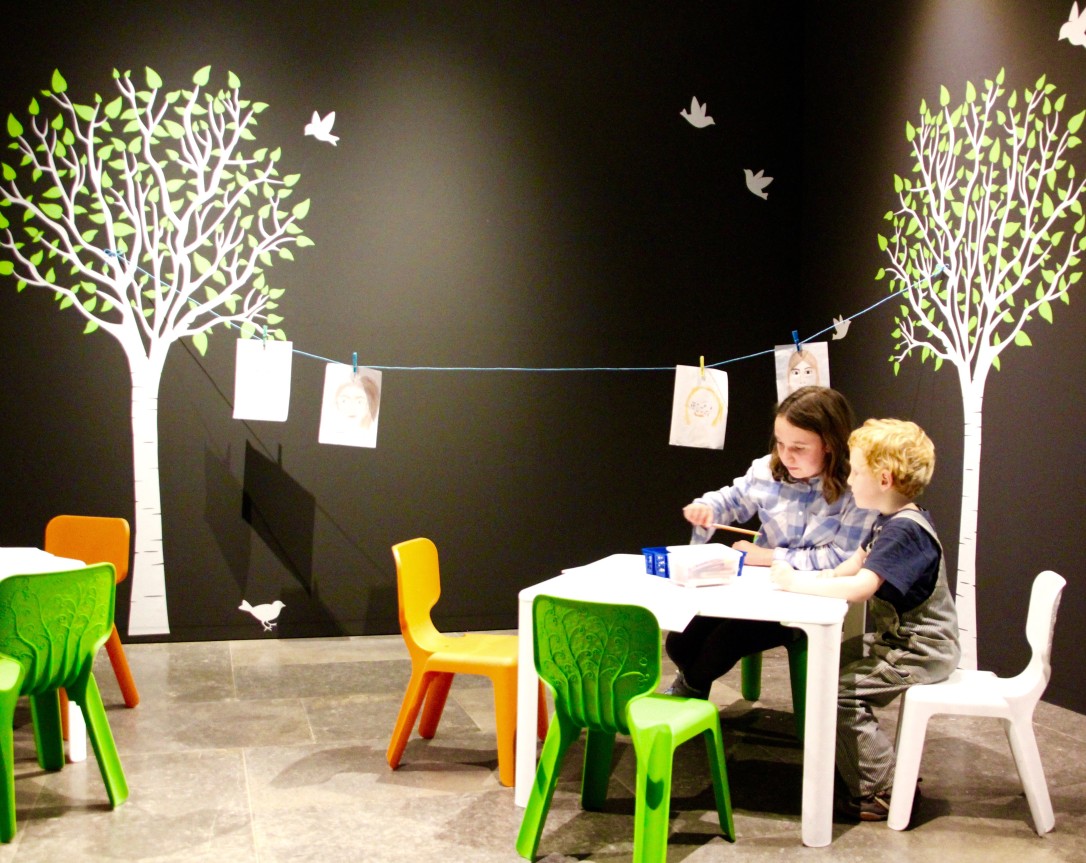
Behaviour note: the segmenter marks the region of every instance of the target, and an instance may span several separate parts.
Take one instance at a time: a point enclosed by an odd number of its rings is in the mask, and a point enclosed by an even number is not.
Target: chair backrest
[[[27,672],[20,691],[24,694],[37,694],[60,687],[69,687],[85,673],[89,673],[96,653],[109,637],[113,626],[116,577],[113,564],[100,563],[72,571],[11,576],[0,580],[0,652],[17,660]]]
[[[554,691],[555,708],[579,727],[615,733],[629,734],[626,709],[630,701],[654,691],[659,683],[661,671],[661,643],[659,625],[651,612],[640,606],[597,603],[540,595],[533,601],[533,633],[536,670]]]
[[[431,611],[440,597],[440,576],[438,552],[434,543],[429,539],[421,537],[399,543],[391,547],[396,566],[399,619],[401,631],[410,652],[432,653],[438,647],[441,635],[432,622]]]
[[[1051,676],[1051,659],[1054,631],[1060,599],[1066,582],[1063,577],[1052,571],[1043,571],[1035,577],[1032,587],[1026,626],[1026,638],[1032,650],[1031,661],[1019,677],[1040,681],[1040,690],[1036,693],[1039,699]]]
[[[89,563],[108,562],[114,566],[118,583],[128,576],[129,568],[130,544],[130,526],[125,518],[72,515],[57,515],[46,524],[44,546],[45,551],[58,556],[72,558]]]

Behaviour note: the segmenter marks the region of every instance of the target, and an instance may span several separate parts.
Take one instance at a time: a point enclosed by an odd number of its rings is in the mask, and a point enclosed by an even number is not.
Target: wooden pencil
[[[758,531],[733,526],[713,523],[711,526],[716,529],[730,531],[754,537],[758,535]]]

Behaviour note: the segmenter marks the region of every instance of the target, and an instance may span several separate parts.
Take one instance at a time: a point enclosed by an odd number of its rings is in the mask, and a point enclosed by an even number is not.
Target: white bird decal
[[[699,104],[696,97],[692,97],[689,112],[685,109],[680,111],[680,115],[686,119],[689,123],[697,128],[703,128],[715,123],[714,119],[710,116],[706,115],[707,104]]]
[[[335,146],[339,140],[338,136],[332,135],[331,132],[335,119],[336,115],[335,111],[329,112],[323,119],[319,117],[318,112],[314,111],[311,120],[305,127],[304,134],[313,136],[318,140],[328,142]]]
[[[754,194],[764,199],[768,199],[768,194],[763,190],[767,185],[772,182],[773,178],[763,176],[764,170],[759,170],[756,174],[749,169],[744,169],[747,188]]]
[[[1061,26],[1059,40],[1066,39],[1073,45],[1086,46],[1086,4],[1081,14],[1075,1],[1072,6],[1069,19]]]
[[[275,622],[285,604],[279,600],[269,603],[261,604],[254,607],[243,599],[238,609],[249,613],[262,624],[264,631],[270,631],[276,626]]]
[[[832,338],[835,340],[842,339],[846,336],[851,322],[850,319],[845,319],[841,317],[834,317],[835,332]]]

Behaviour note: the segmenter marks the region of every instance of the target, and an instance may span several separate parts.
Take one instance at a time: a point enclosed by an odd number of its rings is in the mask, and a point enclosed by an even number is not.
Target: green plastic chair
[[[807,639],[805,635],[787,645],[790,679],[796,735],[801,742],[804,738],[807,668]],[[753,702],[759,700],[761,690],[762,652],[745,656],[741,661],[741,692],[745,700]]]
[[[678,746],[699,734],[704,735],[721,829],[728,840],[734,841],[734,827],[718,711],[709,701],[656,694],[660,679],[661,645],[659,625],[650,611],[638,606],[594,603],[540,595],[533,601],[533,645],[537,672],[554,693],[555,713],[541,751],[539,764],[516,844],[519,855],[531,860],[535,856],[565,755],[584,729],[587,733],[582,778],[581,801],[584,809],[600,809],[606,797],[616,733],[630,735],[637,758],[637,778],[633,859],[637,863],[662,863],[666,860],[673,755]]]
[[[54,772],[62,768],[65,762],[58,691],[62,686],[81,708],[111,805],[116,808],[128,798],[128,788],[92,669],[95,657],[112,632],[115,595],[115,569],[105,562],[67,572],[11,576],[0,581],[0,745],[4,782],[0,803],[0,842],[10,842],[16,833],[13,745],[13,716],[19,695],[29,696],[39,766]]]

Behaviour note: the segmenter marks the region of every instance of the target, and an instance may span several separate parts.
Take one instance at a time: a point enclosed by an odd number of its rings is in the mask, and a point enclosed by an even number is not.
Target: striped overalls
[[[891,604],[877,597],[868,600],[868,608],[873,620],[874,632],[850,639],[843,644],[839,684],[836,757],[837,769],[853,797],[864,797],[874,794],[888,794],[893,783],[895,756],[893,742],[879,726],[872,708],[885,706],[912,684],[937,682],[945,679],[956,669],[960,656],[956,611],[947,581],[945,560],[940,543],[940,564],[937,582],[932,594],[917,607],[900,615]],[[894,518],[908,518],[923,527],[939,545],[939,540],[926,518],[918,512],[907,509],[895,514]]]

